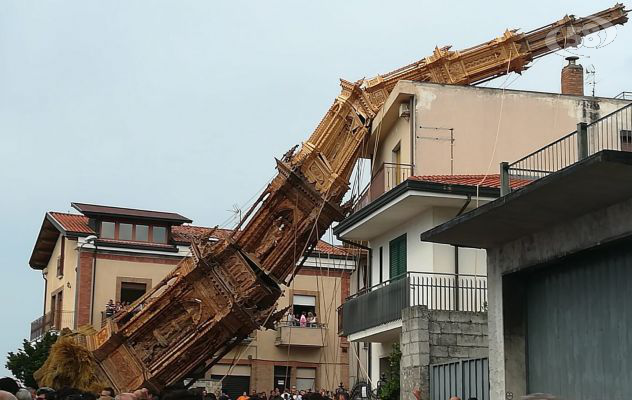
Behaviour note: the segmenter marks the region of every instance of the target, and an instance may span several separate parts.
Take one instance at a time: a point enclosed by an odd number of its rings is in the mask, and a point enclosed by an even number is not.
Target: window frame
[[[148,278],[126,277],[116,276],[116,283],[115,302],[121,302],[121,292],[123,284],[124,283],[146,284],[146,289],[145,294],[151,290],[153,286],[152,284],[152,280]]]
[[[131,221],[117,221],[105,220],[99,222],[99,239],[112,240],[124,242],[149,243],[151,244],[168,245],[171,239],[170,226],[164,225],[154,225],[144,222],[139,223]],[[131,239],[121,239],[120,232],[121,224],[131,225],[132,228],[131,233]],[[114,232],[113,237],[103,237],[103,223],[114,224]],[[165,241],[154,241],[154,229],[159,228],[164,229],[165,235]],[[137,237],[137,226],[147,226],[147,240],[142,240]]]

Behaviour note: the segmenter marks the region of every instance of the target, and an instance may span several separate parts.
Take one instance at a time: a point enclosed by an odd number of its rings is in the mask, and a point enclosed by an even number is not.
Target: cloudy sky
[[[68,211],[72,201],[181,212],[201,225],[214,225],[226,220],[233,205],[245,203],[273,174],[274,159],[308,136],[338,92],[338,78],[353,80],[391,70],[430,54],[435,45],[453,44],[456,50],[498,37],[506,28],[532,29],[554,21],[568,13],[584,15],[613,5],[613,1],[554,1],[506,2],[408,1],[388,2],[366,1],[158,1],[52,1],[0,0],[0,247],[0,266],[4,274],[0,282],[0,377],[8,373],[4,367],[5,353],[16,348],[29,333],[29,323],[42,313],[43,281],[39,272],[28,268],[28,260],[46,210]],[[597,73],[597,95],[610,96],[632,88],[632,26],[626,26],[595,40],[607,44],[596,50],[594,45],[579,50],[584,66],[593,65]],[[565,54],[548,56],[512,83],[510,88],[558,92],[560,71]],[[489,84],[499,86],[505,79]]]

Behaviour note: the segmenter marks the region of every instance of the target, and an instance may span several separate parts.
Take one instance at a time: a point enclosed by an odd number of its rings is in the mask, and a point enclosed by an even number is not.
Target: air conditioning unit
[[[399,117],[402,117],[408,119],[410,116],[410,107],[409,103],[401,103],[399,106]]]

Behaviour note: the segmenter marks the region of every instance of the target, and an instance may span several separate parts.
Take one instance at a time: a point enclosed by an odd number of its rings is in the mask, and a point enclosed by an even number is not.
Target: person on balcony
[[[303,311],[300,317],[299,323],[300,327],[307,327],[307,320],[306,313]]]
[[[106,305],[105,312],[105,316],[108,318],[113,316],[115,312],[115,305],[112,299],[110,299]]]
[[[308,315],[308,323],[310,327],[316,327],[318,326],[316,317],[316,313],[309,312]]]

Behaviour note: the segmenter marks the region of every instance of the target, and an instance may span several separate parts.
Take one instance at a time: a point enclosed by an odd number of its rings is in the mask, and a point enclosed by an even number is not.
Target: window
[[[155,243],[166,243],[167,241],[167,234],[166,229],[167,228],[163,227],[154,226],[152,230],[153,230],[152,241]]]
[[[316,296],[310,295],[294,294],[292,308],[293,314],[299,318],[304,312],[307,318],[310,313],[316,317]]]
[[[135,228],[135,240],[138,241],[148,241],[148,237],[149,227],[148,225],[136,225]]]
[[[110,239],[114,239],[115,237],[115,223],[113,222],[101,222],[101,238]]]
[[[119,225],[118,240],[132,240],[132,229],[133,225],[128,223],[120,223]]]
[[[625,151],[632,152],[632,130],[622,130],[620,131],[621,151]]]
[[[65,245],[65,239],[62,235],[61,237],[60,250],[60,255],[58,256],[57,263],[57,277],[63,277],[64,271],[64,267]]]
[[[62,328],[63,302],[63,287],[56,290],[51,296],[51,305],[50,318],[49,322],[54,329],[59,330]]]
[[[306,391],[315,389],[315,385],[316,369],[314,368],[298,368],[297,366],[296,373],[296,386],[297,390],[306,390]]]
[[[120,290],[120,294],[119,298],[121,303],[132,303],[136,300],[144,295],[147,291],[147,283],[125,282],[121,282]]]
[[[406,273],[407,267],[407,263],[406,234],[405,234],[389,242],[389,251],[390,255],[389,260],[389,266],[390,280],[401,276]]]
[[[124,241],[151,242],[162,244],[166,244],[168,240],[168,236],[167,227],[161,226],[152,226],[144,224],[138,224],[118,222],[101,222],[101,239],[112,239]]]

